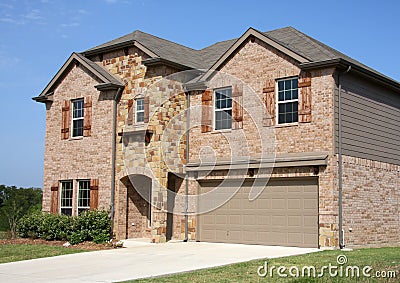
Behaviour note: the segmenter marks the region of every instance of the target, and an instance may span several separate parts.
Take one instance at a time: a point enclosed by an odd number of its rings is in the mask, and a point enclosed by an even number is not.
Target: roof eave
[[[165,65],[176,68],[182,70],[187,70],[192,69],[191,67],[174,62],[163,58],[158,57],[156,58],[150,58],[142,61],[143,64],[147,66]]]
[[[348,61],[342,58],[337,58],[329,60],[315,62],[303,63],[299,65],[302,70],[312,70],[321,68],[325,68],[334,67],[338,69],[346,69],[351,65],[351,72],[355,72],[361,75],[369,78],[379,83],[397,91],[400,91],[400,83],[397,81],[378,73],[372,71],[365,68],[361,66]]]
[[[98,90],[101,91],[111,90],[115,90],[119,89],[124,88],[124,86],[123,84],[107,83],[104,83],[93,86]]]
[[[34,97],[31,99],[37,102],[42,103],[53,102],[53,93],[49,93],[51,94],[40,96]]]

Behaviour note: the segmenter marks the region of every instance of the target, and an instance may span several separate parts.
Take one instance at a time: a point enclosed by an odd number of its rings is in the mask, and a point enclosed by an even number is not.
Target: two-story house
[[[117,238],[148,238],[154,242],[164,242],[171,239],[309,247],[333,247],[392,244],[400,242],[398,231],[400,223],[399,201],[400,157],[400,83],[292,28],[288,27],[263,33],[250,27],[240,38],[219,42],[200,50],[195,50],[143,32],[137,31],[80,53],[73,53],[39,96],[33,99],[46,104],[46,133],[43,198],[43,211],[76,215],[87,209],[109,209],[113,222],[113,232]]]

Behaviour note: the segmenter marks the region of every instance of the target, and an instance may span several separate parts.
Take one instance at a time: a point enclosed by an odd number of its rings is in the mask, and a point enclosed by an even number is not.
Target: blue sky
[[[2,98],[0,116],[1,137],[0,142],[0,184],[30,187],[42,187],[45,126],[45,109],[43,104],[34,103],[30,98],[38,95],[73,51],[82,51],[138,29],[196,49],[202,48],[215,42],[238,37],[250,27],[265,31],[287,26],[292,26],[375,69],[399,81],[400,77],[399,69],[400,63],[399,47],[400,43],[400,1],[306,1],[207,1],[156,1],[148,0],[128,1],[120,0],[74,1],[43,0],[39,1],[9,0],[0,0],[0,92]]]

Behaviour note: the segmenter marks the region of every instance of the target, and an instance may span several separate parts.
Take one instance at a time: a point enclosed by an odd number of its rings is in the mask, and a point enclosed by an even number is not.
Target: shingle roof
[[[144,32],[137,30],[131,33],[84,51],[82,54],[87,55],[92,54],[116,47],[122,44],[128,44],[136,41],[155,53],[159,57],[191,68],[204,69],[208,69],[236,42],[237,38],[219,42],[199,50],[196,50]],[[298,54],[308,59],[312,62],[317,62],[335,59],[344,59],[350,62],[375,73],[379,75],[384,76],[380,73],[350,57],[291,27],[286,27],[262,33],[267,37]]]
[[[193,49],[152,35],[138,30],[136,31],[92,48],[81,53],[85,56],[91,55],[127,45],[133,45],[136,41],[152,52],[154,56],[174,62],[190,68],[201,69],[209,69],[233,46],[238,39],[237,38],[219,42],[199,50]],[[360,68],[374,74],[374,75],[393,82],[400,85],[398,82],[388,77],[344,54],[299,31],[292,27],[287,27],[261,33],[266,37],[293,52],[307,59],[312,63],[339,59],[343,59]]]
[[[160,57],[179,64],[193,68],[197,68],[201,58],[194,49],[172,42],[138,30],[131,33],[100,45],[82,52],[84,54],[89,54],[95,51],[100,51],[121,44],[137,41],[144,46]]]

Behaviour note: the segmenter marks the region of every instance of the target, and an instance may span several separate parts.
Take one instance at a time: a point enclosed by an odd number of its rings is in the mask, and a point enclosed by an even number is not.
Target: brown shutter
[[[90,210],[93,210],[98,208],[98,187],[99,183],[98,179],[91,179],[90,182]]]
[[[128,102],[128,114],[127,123],[128,125],[132,125],[133,123],[134,111],[132,109],[134,100],[133,99],[129,99]]]
[[[232,105],[232,119],[233,117],[232,125],[232,129],[242,129],[243,127],[243,88],[242,84],[235,84],[234,86],[233,84],[232,97],[233,98]]]
[[[299,98],[299,122],[302,123],[306,123],[311,122],[312,118],[311,113],[311,73],[302,71],[299,76],[299,79],[298,84],[300,97]]]
[[[147,123],[149,122],[149,96],[146,96],[144,99],[144,122]]]
[[[275,125],[275,115],[276,117],[275,111],[276,107],[275,88],[275,79],[270,78],[266,81],[265,86],[263,89],[263,92],[265,96],[265,100],[266,114],[263,120],[263,125],[266,126],[271,126]]]
[[[91,132],[92,114],[92,100],[91,96],[87,96],[89,97],[85,97],[84,102],[84,124],[83,133],[84,137],[86,137],[91,136]]]
[[[60,183],[56,182],[51,186],[51,192],[50,209],[50,213],[54,214],[58,214],[59,212],[59,184]]]
[[[69,138],[69,134],[70,124],[71,123],[70,118],[70,101],[68,100],[64,100],[62,103],[62,121],[61,138],[63,139],[67,139]]]
[[[202,94],[202,111],[201,132],[203,133],[212,131],[212,102],[213,90],[209,89],[206,89]]]

